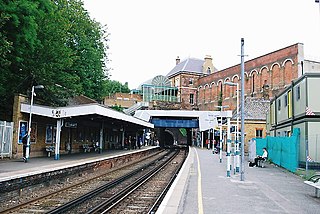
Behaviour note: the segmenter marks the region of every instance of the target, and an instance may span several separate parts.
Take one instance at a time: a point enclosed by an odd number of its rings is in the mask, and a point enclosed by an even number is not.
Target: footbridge
[[[145,121],[153,124],[155,129],[158,129],[158,135],[160,135],[160,143],[170,141],[174,143],[178,140],[180,144],[181,142],[178,136],[179,132],[178,131],[176,136],[174,136],[174,129],[185,128],[187,132],[186,140],[182,143],[186,143],[190,146],[195,140],[200,142],[203,147],[203,143],[205,140],[205,132],[208,140],[210,137],[210,133],[212,133],[212,141],[214,137],[213,134],[213,130],[218,127],[218,118],[222,118],[227,120],[230,126],[230,119],[232,115],[232,111],[200,111],[178,110],[139,110],[135,112],[134,118],[135,117]],[[168,140],[168,137],[172,139]],[[172,136],[170,137],[168,135],[168,134]]]

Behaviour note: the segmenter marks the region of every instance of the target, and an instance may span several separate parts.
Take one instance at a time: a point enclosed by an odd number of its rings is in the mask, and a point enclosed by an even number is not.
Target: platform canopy
[[[221,117],[226,117],[231,118],[232,114],[232,111],[200,111],[180,110],[139,110],[135,113],[134,117],[141,119],[147,122],[151,122],[153,118],[163,118],[168,119],[173,118],[177,120],[182,119],[197,119],[199,122],[199,127],[200,131],[204,131],[207,130],[212,129],[218,126],[217,118],[223,116]]]
[[[96,103],[92,103],[94,104],[89,104],[73,106],[61,107],[54,107],[35,105],[32,106],[32,114],[47,117],[59,119],[74,117],[79,116],[93,115],[97,115],[111,119],[127,122],[133,124],[142,126],[148,128],[154,128],[153,124],[146,121],[117,111],[101,105]],[[21,107],[21,112],[26,113],[30,113],[30,105],[22,102]]]

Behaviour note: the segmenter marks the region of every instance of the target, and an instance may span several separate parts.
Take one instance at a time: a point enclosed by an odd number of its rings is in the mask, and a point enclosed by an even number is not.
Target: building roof
[[[270,107],[270,100],[268,100],[261,98],[248,97],[245,99],[244,110],[244,114],[245,120],[261,120],[265,121],[267,113]],[[233,113],[232,119],[236,119],[236,109]],[[241,109],[239,105],[239,119],[241,116]]]
[[[36,115],[52,118],[59,119],[90,115],[98,115],[102,117],[109,118],[116,120],[123,121],[129,123],[138,125],[149,128],[154,128],[154,125],[150,123],[145,121],[125,114],[121,112],[116,111],[105,106],[103,106],[97,103],[93,103],[89,104],[79,105],[76,106],[58,107],[45,106],[35,105],[32,106],[32,113]],[[26,113],[30,113],[30,104],[21,103],[21,112]]]
[[[81,96],[76,96],[72,98],[70,98],[68,102],[68,106],[72,106],[86,104],[98,103],[97,101],[83,95],[79,95]]]
[[[187,58],[176,65],[176,66],[165,76],[170,77],[180,72],[192,72],[200,74],[203,74],[202,69],[203,69],[202,67],[205,61],[201,59],[191,58]]]

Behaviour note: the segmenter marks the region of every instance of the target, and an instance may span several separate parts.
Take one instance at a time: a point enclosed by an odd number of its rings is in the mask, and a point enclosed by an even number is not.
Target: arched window
[[[251,96],[253,96],[253,94],[255,91],[255,76],[256,76],[253,72],[252,77],[252,89],[251,90],[252,92]]]

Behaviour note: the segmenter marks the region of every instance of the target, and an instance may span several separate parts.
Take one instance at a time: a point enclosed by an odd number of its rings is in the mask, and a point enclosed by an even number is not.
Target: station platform
[[[185,214],[204,213],[244,213],[248,214],[263,213],[319,213],[320,207],[320,199],[314,196],[314,189],[304,184],[303,179],[296,175],[272,164],[265,164],[265,168],[249,167],[247,160],[245,164],[244,181],[240,181],[240,173],[231,173],[231,177],[227,177],[226,166],[226,156],[224,153],[222,163],[220,163],[218,154],[214,154],[209,150],[191,147],[188,157],[184,165],[156,213],[181,213]]]
[[[0,182],[11,180],[18,178],[35,175],[38,174],[57,170],[80,165],[97,161],[111,158],[132,153],[140,152],[146,150],[153,149],[157,146],[147,146],[140,149],[128,150],[108,150],[101,153],[92,152],[82,153],[69,154],[61,155],[59,160],[54,160],[54,156],[48,157],[40,157],[30,158],[27,163],[24,163],[22,159],[6,159],[0,160]]]

